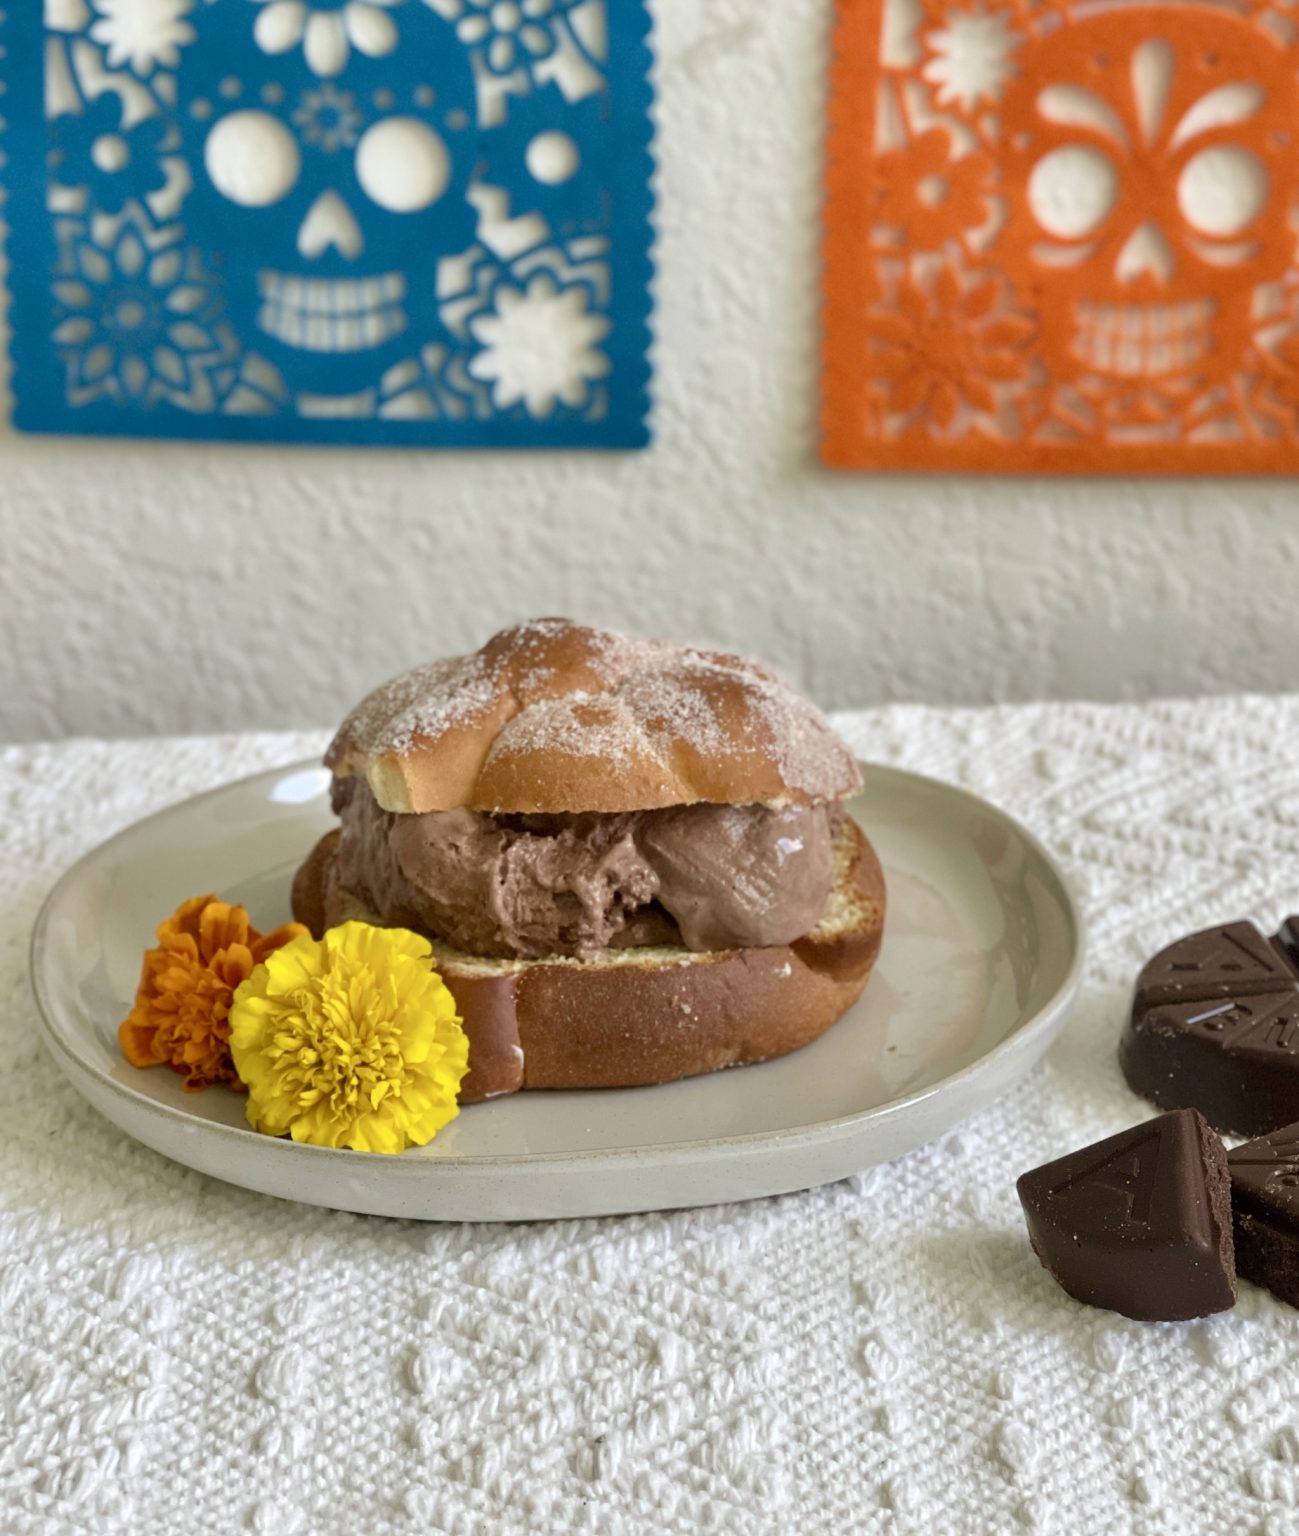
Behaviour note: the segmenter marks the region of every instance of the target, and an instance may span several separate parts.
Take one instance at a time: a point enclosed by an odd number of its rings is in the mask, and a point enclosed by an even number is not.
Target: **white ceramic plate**
[[[263,930],[288,919],[291,874],[330,822],[325,770],[300,766],[258,775],[175,806],[122,832],[88,855],[62,878],[42,909],[33,937],[32,974],[47,1043],[70,1081],[99,1111],[138,1140],[180,1163],[259,1192],[362,1213],[435,1220],[490,1220],[571,1217],[680,1207],[770,1195],[826,1182],[899,1155],[937,1136],[998,1096],[1037,1061],[1062,1025],[1079,984],[1083,952],[1082,923],[1062,875],[1043,848],[1010,817],[965,792],[909,774],[870,766],[853,813],[877,846],[888,880],[889,909],[882,954],[862,1001],[818,1042],[780,1061],[647,1089],[524,1094],[469,1108],[427,1148],[387,1157],[301,1146],[260,1136],[245,1127],[242,1100],[218,1088],[187,1096],[171,1071],[131,1069],[120,1055],[115,1029],[131,1004],[143,951],[159,919],[190,895],[210,889],[243,903]]]

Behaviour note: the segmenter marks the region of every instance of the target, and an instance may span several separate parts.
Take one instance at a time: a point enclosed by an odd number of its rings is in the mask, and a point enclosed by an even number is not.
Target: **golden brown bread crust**
[[[859,827],[849,819],[844,830],[850,841],[835,900],[851,910],[851,920],[831,922],[790,945],[695,954],[683,950],[621,951],[601,961],[482,961],[435,944],[439,969],[458,1004],[470,1041],[470,1072],[461,1090],[462,1104],[523,1089],[568,1089],[650,1085],[782,1056],[817,1039],[861,994],[880,950],[885,910],[884,878],[874,851]],[[352,917],[373,920],[336,881],[337,830],[321,840],[299,872],[293,888],[293,914],[318,936],[326,927]]]
[[[338,777],[365,776],[380,806],[393,813],[416,813],[457,808],[518,813],[621,812],[695,803],[824,802],[856,793],[862,781],[855,760],[810,701],[763,664],[718,652],[633,640],[559,619],[544,619],[503,630],[476,653],[430,664],[389,682],[362,702],[339,729],[325,760]]]

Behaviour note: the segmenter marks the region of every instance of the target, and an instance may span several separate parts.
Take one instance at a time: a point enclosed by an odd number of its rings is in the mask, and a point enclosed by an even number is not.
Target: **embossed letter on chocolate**
[[[1196,1111],[1184,1110],[1162,1116],[1024,1174],[1017,1182],[1032,1245],[1045,1267],[1068,1293],[1081,1301],[1143,1321],[1191,1319],[1227,1309],[1235,1302],[1230,1193],[1225,1155],[1221,1143]]]
[[[1119,1047],[1119,1063],[1131,1088],[1163,1109],[1197,1108],[1218,1131],[1255,1136],[1299,1120],[1299,964],[1294,957],[1299,921],[1289,918],[1275,939],[1266,939],[1252,923],[1240,922],[1190,935],[1155,955],[1138,978],[1131,1014]]]

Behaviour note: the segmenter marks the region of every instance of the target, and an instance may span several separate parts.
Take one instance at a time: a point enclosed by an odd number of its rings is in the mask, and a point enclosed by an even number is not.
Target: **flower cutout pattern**
[[[564,288],[551,273],[542,271],[519,287],[507,280],[496,286],[493,311],[474,318],[468,328],[482,350],[470,363],[470,374],[492,384],[494,404],[501,410],[520,404],[536,419],[546,419],[559,404],[577,410],[589,404],[592,384],[610,373],[610,359],[597,348],[611,330],[608,317],[591,311],[589,289],[579,283]]]
[[[975,9],[950,11],[945,25],[926,34],[925,43],[933,55],[922,71],[924,78],[936,86],[939,105],[954,104],[967,111],[999,99],[1005,84],[1014,72],[1013,55],[1020,42],[1007,13],[986,11],[981,2]]]
[[[355,147],[365,121],[354,94],[340,89],[331,81],[325,81],[321,86],[305,91],[293,115],[293,120],[306,143],[316,146],[329,154]]]
[[[187,17],[194,0],[92,0],[97,17],[89,29],[90,38],[105,47],[107,64],[114,69],[128,67],[143,76],[148,76],[157,68],[175,69],[179,62],[181,48],[194,40],[195,32]]]
[[[261,8],[253,30],[258,46],[271,56],[286,53],[301,45],[308,65],[317,76],[328,79],[340,75],[347,66],[352,46],[368,57],[381,58],[393,53],[398,43],[398,28],[388,11],[403,0],[345,0],[332,6],[327,0],[254,0]]]
[[[149,406],[164,398],[183,405],[211,399],[206,371],[220,361],[226,349],[212,318],[219,308],[211,282],[175,232],[157,237],[140,214],[127,216],[109,248],[103,249],[82,232],[71,240],[65,271],[53,287],[63,315],[53,337],[65,352],[72,389],[125,404]]]
[[[418,357],[407,359],[387,372],[381,382],[380,415],[394,421],[443,420],[458,422],[490,419],[493,413],[490,384],[473,377],[468,368],[474,354],[468,347],[437,342],[423,348]]]
[[[988,219],[992,169],[986,156],[976,152],[952,159],[952,136],[943,128],[934,128],[916,137],[908,147],[881,154],[874,167],[878,184],[876,223],[907,251],[934,251],[942,248],[951,239],[964,237]]]
[[[115,92],[108,91],[87,104],[83,113],[63,115],[54,121],[52,138],[57,158],[55,174],[60,184],[71,188],[88,187],[92,204],[107,213],[119,214],[131,196],[148,196],[164,187],[168,177],[160,157],[168,132],[162,117],[150,117],[126,129],[122,127],[123,111],[121,100]]]
[[[515,72],[521,65],[538,62],[549,57],[557,48],[557,39],[552,25],[548,24],[556,7],[555,0],[465,0],[465,10],[456,28],[462,42],[481,51],[481,56],[494,74],[505,75]]]
[[[979,413],[996,414],[1000,390],[1025,381],[1035,327],[1027,317],[1006,310],[1004,286],[995,275],[978,274],[966,279],[953,264],[944,265],[931,285],[909,276],[900,284],[894,304],[871,314],[872,364],[890,413],[920,417],[920,424],[949,430],[966,407]]]

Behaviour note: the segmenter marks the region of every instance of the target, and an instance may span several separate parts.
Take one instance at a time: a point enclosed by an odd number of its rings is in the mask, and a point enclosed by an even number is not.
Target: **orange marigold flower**
[[[221,1081],[234,1091],[244,1090],[230,1056],[228,1015],[234,992],[268,954],[308,932],[302,925],[290,922],[263,936],[251,925],[246,909],[206,895],[186,901],[156,929],[157,947],[146,951],[134,1006],[119,1028],[119,1041],[126,1059],[136,1068],[165,1064],[184,1076],[185,1091],[197,1091]]]
[[[877,180],[877,224],[898,232],[904,249],[935,251],[952,238],[962,238],[988,220],[991,165],[986,155],[974,151],[954,160],[951,136],[942,128],[933,128],[915,138],[909,146],[880,154],[873,169]]]

